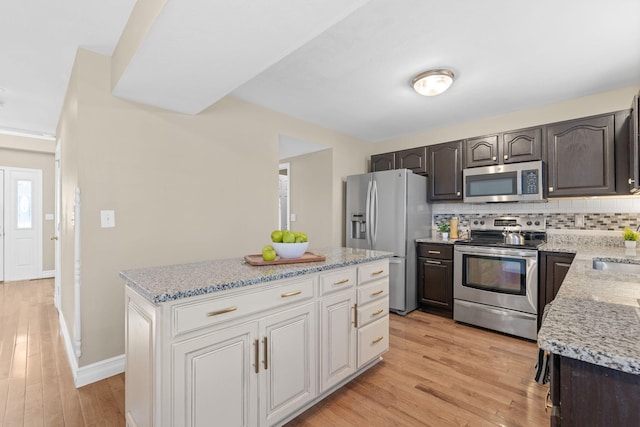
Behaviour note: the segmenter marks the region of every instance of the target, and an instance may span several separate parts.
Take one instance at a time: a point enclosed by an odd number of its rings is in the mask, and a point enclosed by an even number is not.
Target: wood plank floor
[[[534,343],[455,323],[451,320],[417,311],[405,317],[391,315],[391,349],[377,366],[339,390],[289,423],[287,427],[306,426],[509,426],[536,427],[550,425],[543,408],[547,388],[533,382],[536,347]],[[57,312],[53,304],[53,280],[0,283],[0,426],[124,426],[124,375],[118,375],[78,389],[74,387],[59,329]]]
[[[0,283],[0,427],[32,426],[36,427],[81,426],[125,426],[124,413],[124,373],[78,389],[74,387],[73,379],[59,329],[58,314],[53,304],[53,279]]]
[[[289,423],[286,427],[309,426],[449,426],[506,426],[537,427],[549,425],[549,418],[544,409],[544,401],[548,388],[533,381],[537,347],[535,343],[456,323],[451,320],[414,310],[406,317],[391,315],[390,326],[390,351],[383,356],[383,361]]]

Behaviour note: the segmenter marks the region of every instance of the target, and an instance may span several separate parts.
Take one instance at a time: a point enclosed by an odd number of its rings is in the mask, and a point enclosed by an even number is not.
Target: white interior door
[[[54,283],[54,304],[57,309],[61,310],[61,245],[60,241],[61,221],[61,184],[60,161],[60,144],[57,144],[55,154],[55,223],[54,236],[51,237],[55,240],[54,249],[54,266],[55,270]]]
[[[0,170],[0,281],[4,281],[4,170]]]
[[[26,169],[5,169],[6,191],[5,203],[6,209],[5,217],[6,221],[5,234],[5,281],[27,280],[41,277],[42,252],[42,171]]]

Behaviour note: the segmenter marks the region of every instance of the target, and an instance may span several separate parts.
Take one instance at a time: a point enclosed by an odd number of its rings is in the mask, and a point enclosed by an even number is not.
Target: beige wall
[[[529,127],[537,125],[621,110],[629,109],[634,95],[640,90],[640,86],[634,86],[590,96],[547,105],[483,119],[466,122],[456,125],[391,139],[371,145],[370,154],[375,154],[451,141],[505,131]]]
[[[325,150],[282,160],[290,164],[290,207],[291,213],[295,213],[297,218],[295,222],[290,222],[290,228],[294,231],[301,231],[307,234],[310,242],[309,249],[331,246],[333,242],[332,235],[326,231],[333,229],[332,176],[332,149]],[[341,224],[335,224],[337,228]]]
[[[79,367],[124,354],[124,285],[118,274],[121,270],[150,266],[240,256],[260,250],[277,222],[278,178],[278,137],[279,133],[332,147],[334,158],[324,178],[326,208],[303,215],[311,223],[327,223],[326,242],[333,245],[342,244],[342,195],[335,192],[347,175],[365,172],[368,143],[232,98],[226,98],[197,116],[182,115],[136,104],[110,96],[110,58],[80,49],[78,53],[58,131],[62,146],[63,193],[65,218],[71,218],[74,187],[78,184],[82,193],[82,355]],[[63,246],[64,301],[71,302],[73,261],[73,224],[68,220]],[[114,210],[116,227],[109,229],[100,228],[100,210]],[[63,313],[71,330],[72,306],[63,304]]]
[[[55,234],[55,224],[53,220],[44,220],[44,214],[54,214],[55,202],[54,198],[55,176],[54,168],[55,164],[55,142],[25,137],[0,134],[0,167],[10,167],[34,169],[42,170],[43,181],[42,185],[43,221],[42,239],[43,249],[43,261],[41,267],[43,271],[54,271],[54,242],[49,239]]]

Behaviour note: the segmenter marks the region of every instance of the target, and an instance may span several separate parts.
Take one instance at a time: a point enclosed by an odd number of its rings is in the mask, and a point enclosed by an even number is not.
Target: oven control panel
[[[538,174],[539,170],[524,170],[521,172],[521,176],[522,194],[526,195],[535,194],[539,194],[539,176]]]
[[[507,217],[487,217],[474,219],[470,221],[470,230],[503,230],[506,228],[510,230],[514,229],[514,227],[518,227],[518,230],[525,231],[546,231],[546,218],[543,216],[511,216]]]

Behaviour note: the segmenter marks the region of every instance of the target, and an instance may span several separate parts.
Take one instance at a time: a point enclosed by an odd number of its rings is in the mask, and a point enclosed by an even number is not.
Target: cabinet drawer
[[[358,306],[357,311],[357,323],[358,327],[362,327],[372,322],[382,318],[389,313],[389,298],[384,298],[362,306]]]
[[[173,336],[237,318],[256,312],[268,310],[276,307],[307,300],[314,297],[314,276],[306,279],[287,283],[260,291],[253,291],[242,294],[208,299],[199,302],[172,307],[172,314]]]
[[[358,330],[358,368],[359,368],[388,350],[389,346],[389,317],[388,315],[383,318],[372,323]]]
[[[362,265],[358,267],[358,284],[362,284],[370,281],[375,280],[389,276],[389,263],[388,259],[384,259],[386,260],[378,261],[373,263]]]
[[[389,284],[388,279],[385,279],[357,288],[357,303],[359,306],[363,306],[373,301],[388,297],[389,291]]]
[[[349,269],[344,269],[333,272],[323,273],[319,276],[321,293],[323,295],[350,288],[356,285],[357,277],[356,268],[351,268]]]
[[[445,259],[449,260],[453,259],[453,245],[445,244],[428,244],[420,243],[417,248],[418,256],[420,257],[441,259]]]

